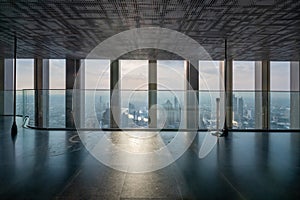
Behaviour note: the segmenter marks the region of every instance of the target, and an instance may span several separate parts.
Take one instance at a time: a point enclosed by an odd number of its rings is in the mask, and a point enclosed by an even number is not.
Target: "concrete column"
[[[198,130],[199,114],[199,91],[198,93],[199,87],[199,69],[198,71],[199,66],[193,66],[189,61],[185,61],[185,69],[186,83],[185,106],[185,110],[186,128],[189,129],[194,130]]]
[[[255,114],[256,118],[255,121],[255,127],[258,129],[269,129],[270,125],[270,93],[269,95],[270,87],[270,61],[266,60],[262,61],[256,61],[255,64],[255,88],[256,92],[255,97]]]
[[[0,58],[0,115],[12,115],[13,113],[13,103],[12,98],[13,100],[13,59],[8,59]]]
[[[35,126],[43,128],[44,127],[48,127],[49,123],[49,89],[49,60],[47,59],[36,58],[34,61],[34,78],[35,100],[35,117],[34,115]]]
[[[119,83],[120,77],[120,73],[119,60],[115,60],[111,62],[110,69],[110,77],[111,75],[110,84],[110,110],[110,128],[122,128],[120,127],[119,127],[121,120],[121,100],[120,81]]]
[[[300,103],[300,71],[299,67],[300,63],[299,61],[292,61],[294,62],[290,62],[290,128],[293,129],[299,129],[300,127]]]
[[[262,100],[262,108],[263,114],[262,112],[263,118],[263,124],[262,122],[263,127],[261,128],[265,129],[269,129],[270,125],[270,92],[269,94],[270,88],[270,61],[269,61],[266,60],[262,61],[262,89],[263,93]]]
[[[75,118],[76,120],[76,128],[83,128],[84,126],[84,120],[85,114],[84,110],[85,100],[84,88],[85,78],[84,74],[85,70],[84,69],[84,65],[81,66],[81,60],[79,59],[66,59],[66,103],[66,117],[65,121],[66,125],[66,128],[75,128]]]
[[[228,62],[223,64],[222,63],[221,61],[220,66],[220,84],[223,79],[223,81],[224,85],[220,85],[220,89],[221,91],[223,86],[224,87],[225,97],[225,121],[228,129],[232,129],[233,113],[232,100],[233,94],[232,96],[233,84],[233,61],[232,59],[229,59],[224,61],[224,62]],[[221,108],[221,113],[223,112]],[[226,64],[226,68],[225,65],[225,64]]]
[[[157,61],[155,60],[149,60],[148,69],[148,111],[149,111],[148,116],[149,122],[148,120],[149,128],[157,128],[157,106],[156,108],[157,102]]]

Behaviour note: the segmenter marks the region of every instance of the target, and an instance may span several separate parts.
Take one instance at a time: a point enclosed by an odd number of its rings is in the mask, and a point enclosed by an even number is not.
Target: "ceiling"
[[[300,60],[300,0],[287,0],[283,1],[273,0],[159,0],[146,1],[134,0],[113,1],[109,0],[95,1],[71,1],[32,1],[32,3],[16,1],[12,3],[0,2],[0,57],[13,57],[13,39],[16,32],[18,40],[17,54],[19,58],[31,58],[35,57],[50,58],[85,58],[90,51],[107,38],[124,31],[136,28],[151,27],[161,27],[178,31],[190,37],[203,46],[213,59],[218,60],[224,59],[224,39],[228,40],[228,57],[238,60],[260,60],[264,59],[277,60]],[[163,51],[150,49],[137,51],[123,55],[127,58],[152,59],[176,59],[176,55]]]

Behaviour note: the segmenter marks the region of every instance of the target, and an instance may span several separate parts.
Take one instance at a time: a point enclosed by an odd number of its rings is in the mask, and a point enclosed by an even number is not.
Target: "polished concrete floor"
[[[201,160],[198,155],[200,147],[206,133],[198,133],[193,144],[177,161],[165,168],[150,173],[127,173],[115,170],[100,163],[87,151],[80,141],[76,132],[58,131],[41,131],[19,128],[19,132],[14,145],[10,135],[11,117],[0,117],[0,199],[130,199],[271,199],[300,199],[300,133],[267,133],[239,132],[231,133],[225,138],[220,138],[210,153]]]

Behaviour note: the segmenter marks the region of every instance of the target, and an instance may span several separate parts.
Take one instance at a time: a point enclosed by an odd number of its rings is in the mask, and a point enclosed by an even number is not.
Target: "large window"
[[[223,81],[222,71],[223,61],[199,61],[199,129],[211,129],[216,128],[216,99],[219,98],[222,93],[219,92],[225,87],[222,85]]]
[[[120,68],[121,73],[120,80],[121,98],[121,127],[125,128],[144,127],[148,127],[148,65],[148,60],[119,60]]]
[[[233,97],[232,101],[233,117],[233,128],[242,129],[248,129],[255,128],[255,61],[233,61]]]
[[[34,60],[32,59],[17,59],[16,68],[16,87],[18,91],[16,93],[16,113],[21,115],[24,114],[33,117],[35,108],[34,103],[34,90],[33,92],[34,84]],[[24,97],[26,97],[27,98],[23,99],[23,92],[24,91],[20,91],[26,89]],[[23,103],[24,105],[24,112],[26,113],[23,113]],[[12,93],[11,92],[11,97],[13,97]]]
[[[270,83],[271,81],[270,88],[271,91],[270,96],[271,100],[270,109],[270,123],[271,129],[290,129],[290,92],[289,94],[290,88],[290,62],[270,62]]]
[[[65,66],[66,64],[64,59],[50,59],[49,62],[49,116],[49,127],[58,128],[66,127],[65,126],[65,73]]]
[[[164,122],[163,123],[164,128],[178,128],[182,122],[181,118],[183,114],[182,110],[185,109],[184,104],[185,88],[186,78],[185,74],[186,62],[182,60],[157,60],[157,89],[159,90],[157,96],[157,102],[160,107],[162,111],[158,113],[158,121],[159,127],[161,126],[160,122]]]
[[[84,64],[85,68],[85,121],[85,127],[90,128],[97,128],[95,127],[105,128],[109,127],[110,119],[110,112],[109,107],[110,103],[110,60],[92,59],[86,59]],[[97,121],[94,120],[94,114],[96,114]]]

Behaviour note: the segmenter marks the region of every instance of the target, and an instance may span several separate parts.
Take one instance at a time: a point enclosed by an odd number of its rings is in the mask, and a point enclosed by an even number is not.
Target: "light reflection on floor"
[[[19,126],[19,132],[14,146],[10,136],[11,120],[0,116],[0,199],[138,199],[266,199],[300,199],[300,133],[266,133],[242,132],[230,133],[227,138],[220,138],[210,153],[204,159],[199,159],[199,152],[207,133],[199,132],[190,147],[178,160],[166,167],[159,170],[147,173],[129,173],[115,170],[102,164],[90,154],[79,140],[76,132],[62,131],[43,131],[24,129]],[[123,149],[125,142],[133,143],[127,148],[134,153],[138,151],[149,152],[159,149],[160,145],[169,144],[173,137],[169,132],[160,132],[160,137],[163,141],[155,140],[148,142],[148,148],[143,148],[143,142],[134,140],[130,136],[120,139],[116,131],[114,144],[120,144]],[[148,165],[154,164],[150,159],[142,162],[131,160],[133,165],[137,164]],[[186,132],[181,132],[182,137],[179,143],[183,143],[191,135]],[[88,138],[90,142],[95,140],[96,134]],[[174,151],[180,150],[180,144]],[[127,159],[125,156],[118,159]]]

